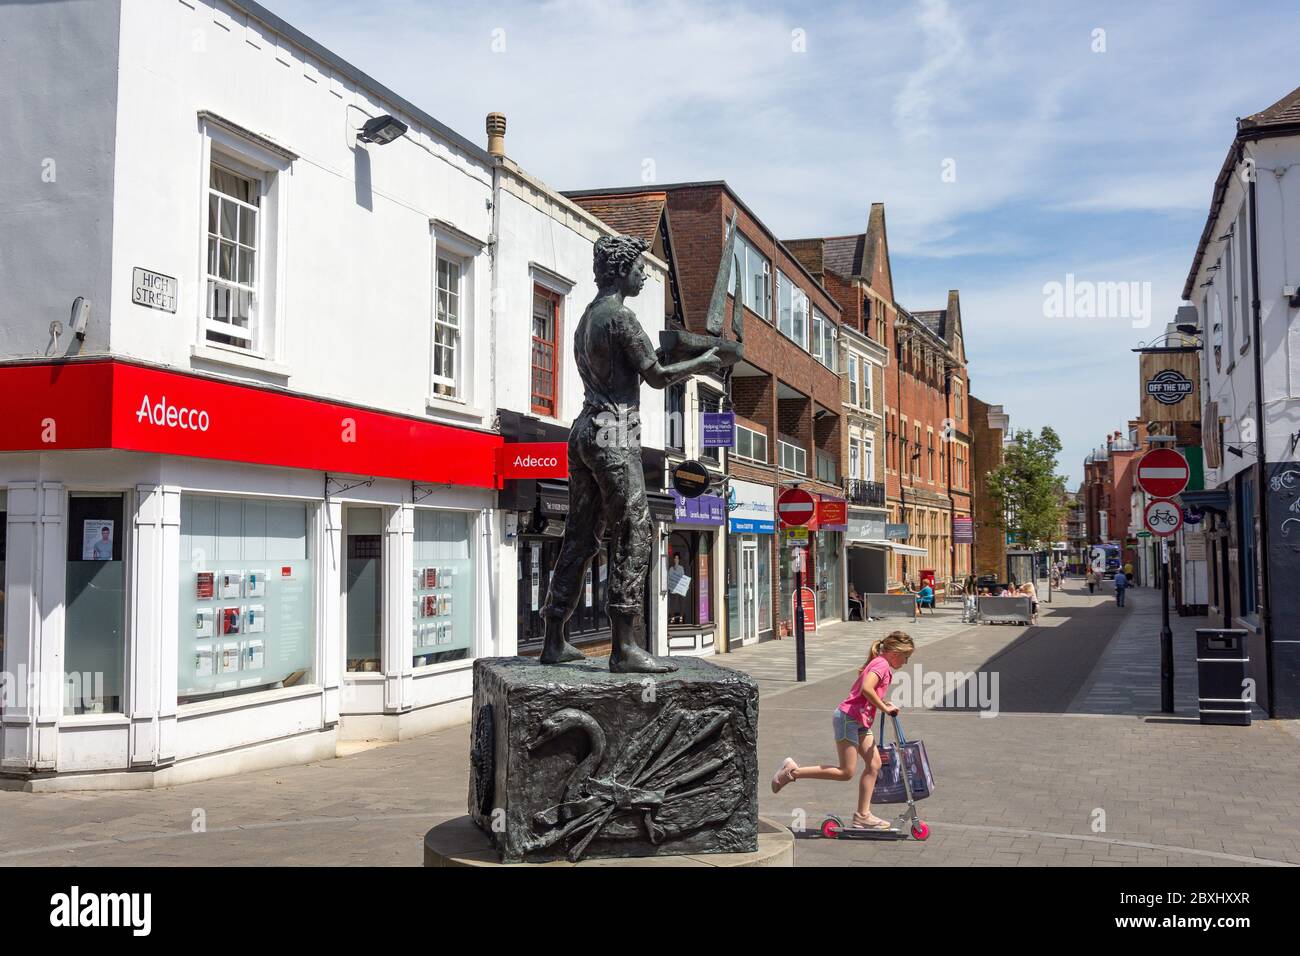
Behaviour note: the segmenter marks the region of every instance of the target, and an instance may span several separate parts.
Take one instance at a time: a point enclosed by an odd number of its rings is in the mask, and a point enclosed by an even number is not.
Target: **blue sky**
[[[489,3],[398,0],[263,0],[274,12],[468,137],[483,142],[483,117],[494,109],[508,114],[507,150],[521,165],[560,189],[636,184],[650,168],[657,183],[725,178],[776,234],[788,238],[861,232],[872,201],[885,202],[897,301],[909,309],[941,308],[950,288],[960,289],[973,394],[1007,409],[1014,427],[1055,426],[1064,441],[1061,470],[1076,485],[1086,453],[1138,412],[1137,360],[1128,349],[1155,336],[1174,313],[1236,118],[1262,109],[1300,85],[1294,48],[1300,14],[1294,3],[989,3],[936,0],[878,3],[595,2],[591,0]],[[1149,329],[1139,315],[1052,317],[1045,308],[1045,284],[1075,282],[1150,284]]]

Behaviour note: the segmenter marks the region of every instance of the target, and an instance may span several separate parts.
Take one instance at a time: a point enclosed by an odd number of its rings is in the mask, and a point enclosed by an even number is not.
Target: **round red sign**
[[[794,487],[783,492],[778,499],[777,510],[783,524],[789,526],[802,526],[811,521],[815,513],[816,501],[811,493]]]
[[[1146,506],[1144,514],[1144,523],[1147,529],[1157,536],[1165,537],[1176,533],[1183,524],[1183,518],[1181,506],[1172,501],[1161,499],[1152,501]]]
[[[1158,448],[1146,453],[1137,463],[1137,481],[1141,488],[1148,494],[1155,498],[1165,499],[1174,497],[1185,489],[1189,479],[1189,469],[1186,459],[1174,449]]]

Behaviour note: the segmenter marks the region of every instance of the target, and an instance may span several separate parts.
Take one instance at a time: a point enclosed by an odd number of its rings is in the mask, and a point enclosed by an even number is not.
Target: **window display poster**
[[[701,624],[711,622],[709,567],[709,555],[702,550],[698,558],[697,574],[698,578],[698,620]]]
[[[113,558],[114,521],[105,519],[88,519],[83,521],[82,560],[109,561]]]
[[[240,668],[241,649],[239,643],[222,644],[219,660],[219,673],[224,674],[237,673]]]
[[[195,635],[198,638],[208,638],[213,637],[215,633],[214,622],[214,610],[210,608],[200,608],[196,610]]]
[[[241,593],[243,578],[242,572],[234,571],[229,572],[225,572],[221,575],[220,598],[236,598],[242,596]]]
[[[245,592],[246,596],[253,597],[260,597],[265,595],[266,577],[266,571],[249,571]]]
[[[195,652],[194,659],[194,676],[200,678],[213,676],[213,651],[209,649],[202,649]]]
[[[208,600],[213,598],[215,594],[215,577],[214,572],[208,571],[202,571],[197,573],[196,578],[196,600]]]
[[[438,569],[435,567],[429,567],[424,569],[424,588],[435,588],[439,586],[438,579]]]
[[[434,595],[425,595],[423,598],[423,617],[435,617],[438,613],[438,598]]]
[[[235,607],[221,609],[221,634],[224,635],[236,634],[240,633],[240,620],[241,616],[240,609]]]
[[[259,670],[264,666],[265,658],[264,650],[265,646],[263,641],[259,640],[248,641],[244,646],[243,663],[243,670]]]
[[[263,633],[265,630],[265,609],[263,605],[250,605],[247,609],[245,620],[245,629],[246,633]]]
[[[688,596],[692,578],[679,569],[672,569],[679,571],[675,579],[670,569],[669,578],[670,586],[669,590],[671,594],[682,596]]]
[[[541,543],[532,543],[531,548],[531,610],[535,612],[539,610],[540,571],[541,559]]]

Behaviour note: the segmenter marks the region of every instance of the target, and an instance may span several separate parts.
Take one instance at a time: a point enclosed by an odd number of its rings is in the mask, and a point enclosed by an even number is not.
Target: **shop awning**
[[[902,555],[915,556],[928,556],[928,550],[919,547],[902,544],[898,542],[891,541],[888,546],[894,551]]]
[[[1216,488],[1192,491],[1188,489],[1180,493],[1177,497],[1184,506],[1190,508],[1197,508],[1215,511],[1226,515],[1229,507],[1229,496],[1226,489]]]
[[[118,360],[96,359],[0,365],[0,393],[5,396],[4,414],[0,418],[0,451],[41,451],[111,449],[484,488],[498,488],[497,449],[504,443],[500,435],[276,390]]]
[[[893,542],[881,539],[855,539],[846,541],[847,546],[854,547],[870,547],[888,550],[893,546]]]

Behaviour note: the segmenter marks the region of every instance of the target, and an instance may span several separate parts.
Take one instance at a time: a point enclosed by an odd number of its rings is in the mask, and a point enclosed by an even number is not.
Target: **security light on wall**
[[[359,142],[383,145],[389,143],[405,134],[408,130],[408,126],[391,115],[385,114],[369,120],[364,124],[357,137]]]
[[[69,320],[69,326],[79,341],[84,341],[91,311],[91,303],[83,297],[79,296],[74,300],[71,310]]]

